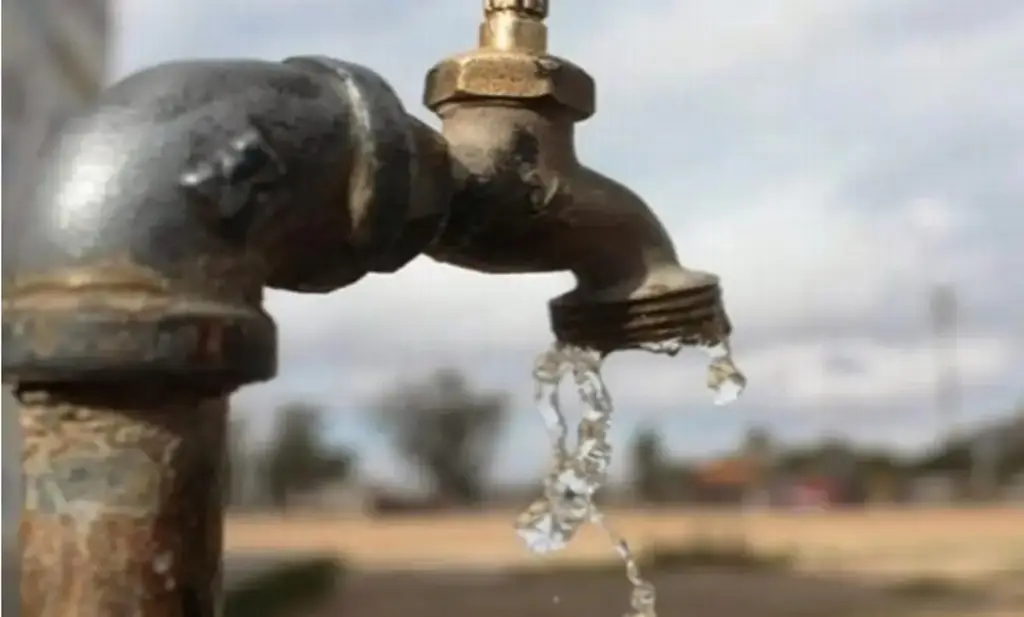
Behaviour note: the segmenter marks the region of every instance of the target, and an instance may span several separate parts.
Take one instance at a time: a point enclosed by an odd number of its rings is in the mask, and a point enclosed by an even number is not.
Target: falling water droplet
[[[557,344],[539,357],[535,365],[536,403],[552,441],[554,464],[544,483],[543,495],[532,503],[518,518],[516,524],[517,532],[531,551],[542,554],[563,549],[590,516],[593,496],[603,483],[610,453],[607,437],[607,419],[611,404],[599,375],[601,356],[596,352]],[[573,373],[585,407],[583,420],[578,430],[579,437],[575,451],[570,453],[566,443],[568,427],[560,408],[558,389],[560,381],[568,371]]]
[[[719,405],[726,405],[737,400],[746,388],[747,380],[732,359],[730,346],[727,338],[722,338],[720,342],[702,347],[709,359],[707,378],[707,386],[714,394],[714,404]],[[681,338],[672,338],[661,341],[641,344],[639,348],[652,353],[675,356],[687,345],[687,341]],[[695,344],[691,340],[690,345]]]
[[[657,617],[656,608],[656,591],[653,584],[644,578],[627,541],[604,522],[603,515],[599,512],[595,511],[591,520],[605,531],[619,556],[626,565],[626,576],[632,586],[630,597],[630,605],[631,611],[623,617]]]
[[[626,575],[632,586],[630,598],[631,612],[624,617],[657,617],[655,607],[656,595],[654,586],[643,577],[627,542],[608,526],[593,499],[606,482],[613,450],[609,438],[613,405],[600,373],[603,356],[597,351],[557,343],[538,357],[534,368],[535,402],[550,437],[553,451],[553,465],[543,484],[543,493],[518,516],[515,525],[517,533],[532,552],[547,553],[564,549],[584,523],[590,522],[604,529],[626,567]],[[734,401],[746,387],[746,379],[733,362],[728,343],[724,338],[721,343],[704,349],[710,358],[707,385],[715,394],[715,403],[721,405]],[[560,405],[559,384],[567,373],[572,373],[583,408],[577,431],[576,447],[571,452],[567,445],[568,426]],[[647,351],[674,356],[684,347],[696,343],[678,338],[641,346]]]
[[[641,343],[639,348],[652,353],[674,356],[680,352],[685,345],[683,339],[679,338],[672,338],[661,341]]]
[[[554,463],[544,482],[544,493],[521,513],[516,522],[517,533],[532,552],[545,553],[564,549],[584,523],[591,522],[605,529],[626,565],[628,578],[633,586],[631,603],[634,611],[627,617],[655,617],[653,587],[643,579],[626,542],[605,525],[603,517],[592,499],[606,482],[612,453],[609,437],[613,407],[611,398],[600,375],[602,356],[596,351],[557,344],[538,358],[534,371],[536,386],[536,404],[550,435],[553,449]],[[583,408],[581,420],[577,428],[576,448],[570,452],[566,442],[568,427],[560,407],[558,384],[568,372],[572,373]]]
[[[714,401],[716,405],[725,405],[733,402],[738,399],[746,387],[747,383],[746,377],[739,370],[732,359],[731,350],[727,341],[723,341],[716,345],[705,348],[706,353],[710,359],[707,377],[707,385],[715,394]]]

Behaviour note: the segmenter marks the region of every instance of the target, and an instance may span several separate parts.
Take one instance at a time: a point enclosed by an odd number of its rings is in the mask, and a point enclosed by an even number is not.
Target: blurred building
[[[740,504],[750,493],[751,487],[758,486],[761,475],[757,463],[744,455],[720,458],[706,462],[698,467],[695,472],[695,497],[699,502],[721,504]]]

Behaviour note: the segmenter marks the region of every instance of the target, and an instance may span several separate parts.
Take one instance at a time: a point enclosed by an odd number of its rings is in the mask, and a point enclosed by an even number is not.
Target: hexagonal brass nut
[[[595,81],[584,69],[566,60],[551,56],[534,56],[529,54],[496,50],[479,50],[467,54],[447,59],[439,63],[427,74],[424,95],[424,105],[435,111],[447,102],[463,99],[505,98],[536,99],[549,97],[574,112],[579,121],[595,113]]]

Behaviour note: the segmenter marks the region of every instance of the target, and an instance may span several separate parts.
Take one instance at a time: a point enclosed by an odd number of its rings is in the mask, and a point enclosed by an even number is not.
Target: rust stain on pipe
[[[214,617],[219,606],[219,578],[222,538],[222,478],[227,407],[226,398],[184,395],[157,388],[105,389],[79,387],[51,392],[23,392],[20,416],[25,442],[23,457],[25,501],[20,531],[22,557],[21,614],[27,617]]]

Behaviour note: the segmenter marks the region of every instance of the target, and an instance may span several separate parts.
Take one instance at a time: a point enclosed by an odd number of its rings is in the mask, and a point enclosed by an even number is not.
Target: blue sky
[[[551,51],[589,69],[598,82],[598,114],[578,130],[581,158],[638,191],[665,220],[687,265],[720,273],[736,331],[734,350],[751,383],[747,396],[730,408],[712,407],[699,358],[668,359],[632,353],[611,358],[606,375],[618,406],[618,440],[623,446],[637,425],[658,426],[679,454],[707,454],[733,445],[747,422],[758,421],[793,439],[806,439],[827,430],[881,443],[920,445],[936,431],[926,292],[933,283],[956,284],[963,302],[958,354],[964,393],[964,417],[973,421],[1005,411],[1024,394],[1023,252],[1018,245],[1024,226],[1024,81],[1017,77],[1024,54],[1024,5],[1018,0],[939,2],[932,0],[792,0],[599,2],[552,0]],[[442,365],[463,368],[478,385],[513,392],[515,410],[496,466],[504,477],[523,477],[546,465],[544,428],[530,407],[532,357],[549,342],[545,301],[572,286],[567,275],[502,278],[462,271],[421,258],[396,275],[374,277],[323,298],[272,293],[267,301],[282,330],[282,365],[276,382],[245,389],[236,398],[237,409],[264,433],[277,403],[308,398],[329,408],[332,438],[359,448],[372,475],[397,478],[400,469],[365,419],[369,401],[399,375],[415,377]],[[119,11],[114,77],[160,61],[192,56],[280,58],[311,52],[371,65],[392,82],[413,114],[437,124],[419,104],[423,75],[435,60],[473,46],[481,2],[470,0],[281,0],[124,0]]]

